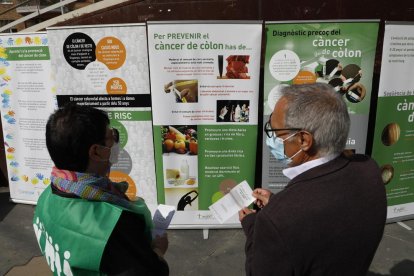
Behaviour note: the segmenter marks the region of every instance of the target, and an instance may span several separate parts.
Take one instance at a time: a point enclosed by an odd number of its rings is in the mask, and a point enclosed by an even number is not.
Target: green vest
[[[120,206],[104,202],[90,201],[84,199],[72,198],[66,198],[53,194],[49,185],[41,195],[37,203],[33,221],[34,230],[41,250],[45,257],[54,275],[104,275],[99,270],[102,256],[104,249],[113,230],[120,217],[122,211],[128,210]]]

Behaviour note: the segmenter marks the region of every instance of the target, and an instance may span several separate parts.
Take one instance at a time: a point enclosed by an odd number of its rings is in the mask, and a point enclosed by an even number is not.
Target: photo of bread
[[[381,171],[382,180],[384,184],[385,185],[386,185],[391,182],[392,179],[394,175],[394,169],[391,165],[387,164],[380,167]]]
[[[400,136],[400,126],[396,123],[391,123],[387,125],[386,125],[382,132],[381,139],[382,143],[386,146],[390,146],[394,144],[399,140]]]
[[[197,156],[187,156],[184,155],[180,156],[163,156],[163,165],[165,169],[164,174],[164,188],[171,188],[182,187],[180,188],[196,187],[198,186],[197,171]]]

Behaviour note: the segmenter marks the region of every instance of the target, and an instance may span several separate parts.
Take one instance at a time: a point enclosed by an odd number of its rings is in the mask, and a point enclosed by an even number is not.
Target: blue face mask
[[[276,159],[286,165],[290,164],[295,156],[303,150],[301,149],[293,155],[294,156],[289,157],[285,155],[284,141],[285,141],[290,138],[297,134],[299,132],[296,132],[284,139],[283,139],[279,137],[273,137],[269,138],[267,135],[266,144],[270,149],[271,152]]]

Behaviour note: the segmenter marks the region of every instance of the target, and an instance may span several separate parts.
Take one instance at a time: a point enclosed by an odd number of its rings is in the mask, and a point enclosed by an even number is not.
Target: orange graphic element
[[[308,84],[315,83],[316,81],[316,77],[314,73],[307,71],[300,71],[297,76],[293,79],[293,84]]]
[[[117,69],[121,67],[125,61],[126,57],[126,51],[125,47],[121,41],[115,37],[103,37],[98,43],[96,47],[96,56],[97,60],[105,64],[109,68],[107,69],[113,70]]]
[[[130,200],[134,200],[138,195],[137,194],[137,189],[135,183],[130,176],[120,171],[111,171],[109,175],[110,180],[114,182],[120,182],[124,181],[128,183],[129,185],[127,190],[126,193],[125,193]]]
[[[106,89],[107,93],[110,94],[126,94],[127,92],[127,86],[125,82],[120,78],[114,77],[116,78],[112,78],[107,82]]]

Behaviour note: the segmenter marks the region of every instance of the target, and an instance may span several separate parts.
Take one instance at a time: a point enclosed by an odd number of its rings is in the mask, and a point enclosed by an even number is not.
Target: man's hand
[[[262,208],[267,205],[272,194],[270,190],[258,188],[254,190],[252,195],[256,198],[255,203],[259,208]]]
[[[158,256],[163,257],[165,254],[168,248],[168,243],[169,245],[167,233],[165,233],[161,236],[157,235],[153,240],[152,242],[152,246],[153,250]]]
[[[251,209],[249,209],[246,207],[242,209],[239,212],[239,220],[241,223],[244,218],[245,217],[250,214],[255,213],[256,213],[256,211]]]

